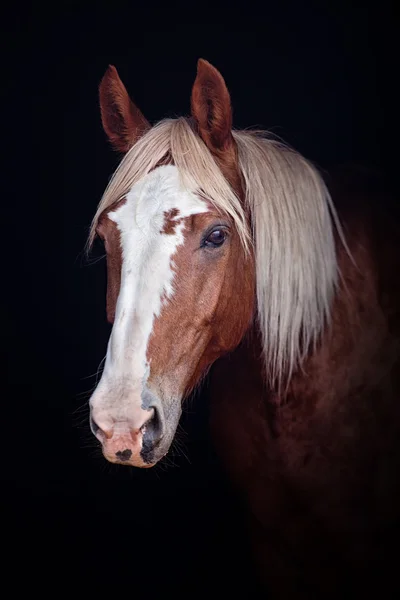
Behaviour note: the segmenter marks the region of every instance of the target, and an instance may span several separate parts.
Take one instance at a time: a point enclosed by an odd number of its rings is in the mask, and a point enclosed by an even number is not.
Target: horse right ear
[[[212,153],[220,158],[229,155],[233,158],[235,157],[235,145],[232,134],[232,113],[230,96],[224,80],[220,72],[207,61],[203,59],[199,59],[197,67],[197,75],[192,89],[191,102],[192,115],[197,123],[199,135]]]
[[[110,64],[99,86],[99,94],[102,124],[105,132],[114,148],[122,153],[126,153],[134,144],[151,126],[146,119],[130,98],[124,85],[121,80],[115,67]]]

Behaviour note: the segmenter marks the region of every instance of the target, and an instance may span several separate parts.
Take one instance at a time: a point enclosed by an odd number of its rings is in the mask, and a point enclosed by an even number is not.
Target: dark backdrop
[[[390,3],[306,2],[264,3],[264,8],[251,8],[247,2],[218,12],[215,4],[126,3],[87,3],[19,4],[9,9],[3,20],[2,47],[3,144],[2,295],[3,306],[2,453],[2,544],[13,585],[60,593],[64,588],[102,590],[120,588],[152,598],[162,593],[194,594],[220,592],[228,596],[241,590],[246,598],[256,593],[238,504],[218,465],[207,432],[207,394],[192,401],[183,418],[179,447],[169,464],[144,472],[106,465],[87,428],[87,411],[83,409],[105,351],[109,329],[105,317],[105,261],[87,263],[82,252],[91,217],[117,161],[101,129],[96,87],[109,63],[116,65],[129,91],[150,121],[187,113],[198,57],[206,58],[221,70],[232,94],[235,127],[268,127],[322,167],[351,161],[378,168],[395,178],[398,168],[394,146],[397,98],[395,15]]]

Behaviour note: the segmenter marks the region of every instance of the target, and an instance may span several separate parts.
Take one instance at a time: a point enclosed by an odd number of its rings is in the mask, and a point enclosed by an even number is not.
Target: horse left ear
[[[224,80],[218,70],[207,61],[203,59],[199,59],[197,67],[197,75],[192,89],[191,102],[191,108],[192,114],[197,124],[199,134],[211,152],[221,158],[224,153],[233,151],[235,145],[232,134],[232,113],[230,96]]]

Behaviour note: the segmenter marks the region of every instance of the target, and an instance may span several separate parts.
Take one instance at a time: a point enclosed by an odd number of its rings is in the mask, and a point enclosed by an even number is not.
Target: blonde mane
[[[288,380],[311,346],[315,345],[321,332],[330,319],[331,307],[338,276],[333,227],[334,223],[341,230],[327,189],[317,170],[301,155],[284,145],[269,138],[262,132],[232,132],[238,148],[239,164],[244,184],[246,198],[245,207],[229,185],[209,151],[186,118],[163,120],[148,131],[126,154],[110,181],[100,202],[92,223],[88,242],[90,246],[93,241],[98,218],[103,211],[125,197],[134,184],[163,161],[172,161],[179,170],[183,184],[190,190],[204,193],[217,209],[231,217],[246,251],[253,245],[256,264],[258,318],[263,341],[263,350],[268,379],[271,384],[281,384],[283,379]],[[247,212],[250,212],[253,231],[249,231]]]

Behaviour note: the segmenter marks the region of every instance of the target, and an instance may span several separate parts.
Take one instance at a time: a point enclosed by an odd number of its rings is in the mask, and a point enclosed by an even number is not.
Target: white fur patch
[[[104,370],[100,383],[91,400],[92,409],[108,413],[108,418],[118,421],[132,420],[132,412],[141,405],[141,393],[151,371],[146,359],[148,343],[152,332],[154,320],[161,312],[163,300],[171,298],[174,292],[173,256],[184,241],[184,222],[180,219],[208,211],[207,205],[195,194],[186,190],[181,184],[178,169],[174,166],[160,166],[135,184],[126,197],[126,202],[108,215],[117,225],[120,233],[122,252],[121,285],[117,303],[114,323],[108,346]],[[173,233],[162,233],[165,221],[165,213],[175,209],[179,211],[175,219],[177,223]]]

